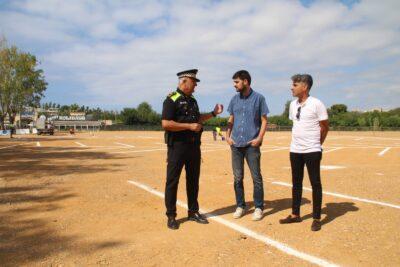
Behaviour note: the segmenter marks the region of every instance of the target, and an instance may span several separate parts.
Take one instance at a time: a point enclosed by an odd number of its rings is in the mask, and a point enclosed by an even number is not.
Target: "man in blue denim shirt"
[[[228,122],[228,129],[226,135],[226,140],[231,147],[232,155],[232,164],[234,179],[234,187],[237,207],[233,217],[237,219],[243,216],[245,212],[245,203],[243,182],[244,172],[244,159],[246,159],[248,165],[252,176],[254,189],[253,194],[255,209],[252,220],[258,220],[262,219],[264,200],[263,182],[260,167],[260,158],[261,156],[260,149],[267,126],[267,115],[269,112],[264,96],[251,89],[251,75],[245,70],[240,70],[233,75],[232,79],[237,92],[238,92],[231,100],[228,109],[230,116]]]

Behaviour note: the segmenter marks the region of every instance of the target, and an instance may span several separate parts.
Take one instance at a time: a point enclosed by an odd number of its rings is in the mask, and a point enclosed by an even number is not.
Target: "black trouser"
[[[175,143],[171,146],[168,146],[167,172],[167,176],[165,194],[165,203],[167,211],[166,216],[176,216],[176,207],[178,183],[183,166],[185,166],[186,176],[186,187],[188,203],[188,209],[189,213],[198,212],[199,210],[198,197],[200,168],[201,156],[200,145],[193,143]]]
[[[296,153],[290,152],[290,158],[292,173],[292,181],[293,185],[292,192],[292,213],[295,215],[300,215],[300,208],[302,197],[302,185],[304,174],[304,165],[306,165],[312,187],[313,209],[313,219],[320,219],[321,215],[322,195],[322,188],[320,176],[320,164],[322,157],[322,152],[300,153]]]

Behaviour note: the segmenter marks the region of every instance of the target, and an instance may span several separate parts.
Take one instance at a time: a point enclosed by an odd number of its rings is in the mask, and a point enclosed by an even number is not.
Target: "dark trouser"
[[[322,152],[300,153],[296,153],[290,152],[290,158],[292,173],[292,181],[293,185],[292,192],[292,214],[300,216],[300,208],[302,196],[302,185],[304,174],[304,165],[306,165],[312,187],[313,209],[313,219],[320,219],[321,215],[322,195],[322,188],[320,176],[320,164],[322,156]]]
[[[165,192],[165,203],[167,211],[166,215],[176,217],[176,206],[178,185],[180,176],[183,166],[185,166],[186,176],[186,187],[188,203],[188,209],[189,213],[195,212],[199,212],[198,196],[201,155],[200,146],[199,144],[183,143],[175,143],[171,146],[168,146],[168,155],[167,176]]]
[[[244,159],[246,159],[248,165],[250,170],[253,181],[253,196],[255,208],[259,208],[263,209],[264,201],[264,197],[263,182],[260,167],[260,161],[261,155],[259,147],[254,147],[250,146],[246,147],[237,147],[231,146],[232,156],[232,164],[234,179],[234,187],[237,207],[245,208],[245,202],[243,182],[244,174]]]

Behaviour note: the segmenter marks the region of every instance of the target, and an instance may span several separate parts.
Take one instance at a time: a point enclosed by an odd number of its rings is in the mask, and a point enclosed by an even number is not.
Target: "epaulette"
[[[182,95],[178,92],[176,91],[172,92],[168,95],[168,98],[172,99],[174,102]]]
[[[167,97],[171,97],[177,93],[177,91],[172,91],[174,92],[169,93]]]

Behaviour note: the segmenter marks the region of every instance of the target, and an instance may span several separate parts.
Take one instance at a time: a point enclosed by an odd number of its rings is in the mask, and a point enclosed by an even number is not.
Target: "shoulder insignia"
[[[175,91],[173,92],[172,92],[167,96],[170,98],[175,102],[181,95],[179,92]]]

